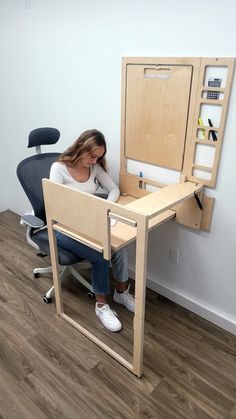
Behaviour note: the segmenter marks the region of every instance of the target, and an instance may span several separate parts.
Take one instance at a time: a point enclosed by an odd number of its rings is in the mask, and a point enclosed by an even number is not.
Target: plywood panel
[[[192,71],[192,65],[139,65],[129,64],[127,68],[126,91],[125,135],[125,157],[165,167],[176,170],[181,170],[183,159],[187,125]]]
[[[128,204],[124,207],[132,210],[141,212],[152,217],[159,214],[181,202],[192,197],[195,192],[201,191],[202,185],[189,182],[177,184],[172,184],[168,186],[157,192],[154,192],[144,197],[132,202]]]
[[[187,174],[187,179],[191,181],[201,182],[205,186],[215,187],[216,183],[220,159],[228,108],[234,71],[235,62],[235,58],[214,58],[202,58],[201,62],[198,87],[197,91],[194,115],[194,122],[192,128],[191,141],[186,144],[185,158],[184,163],[184,173]],[[198,146],[205,146],[205,149],[210,148],[215,150],[213,161],[209,165],[199,164],[196,160]],[[206,76],[208,68],[212,68],[215,72],[215,75],[220,79],[222,74],[226,74],[225,82],[221,88],[211,87],[206,86],[208,81]],[[209,99],[206,93],[214,93],[219,95],[213,99]],[[209,120],[213,122],[214,130],[209,125]],[[212,132],[215,132],[215,139],[213,139]],[[205,120],[202,116],[202,112],[204,114]]]

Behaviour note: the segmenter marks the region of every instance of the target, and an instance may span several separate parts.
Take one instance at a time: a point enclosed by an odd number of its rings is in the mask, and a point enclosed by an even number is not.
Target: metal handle
[[[114,219],[121,222],[131,226],[134,227],[138,226],[137,225],[137,222],[129,219],[125,217],[121,216],[111,212],[109,212],[108,217],[108,218],[113,219]]]

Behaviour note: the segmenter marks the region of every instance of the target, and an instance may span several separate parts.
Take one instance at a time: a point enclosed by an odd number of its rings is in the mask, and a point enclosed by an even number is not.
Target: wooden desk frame
[[[122,193],[133,198],[123,206],[118,203],[112,203],[96,197],[44,179],[43,185],[51,254],[57,313],[65,320],[95,343],[138,377],[142,375],[144,333],[144,325],[148,232],[164,222],[175,217],[176,221],[192,228],[209,230],[213,205],[213,199],[203,196],[202,186],[215,187],[234,68],[234,58],[143,58],[123,58],[122,87],[121,155],[120,188]],[[117,250],[136,240],[135,289],[135,302],[133,356],[132,364],[88,331],[80,324],[64,313],[58,266],[58,259],[55,232],[59,231],[101,252],[106,260],[111,260],[111,249]],[[168,186],[127,172],[127,158],[144,161],[144,162],[158,164],[170,169],[180,169],[180,183]],[[222,107],[222,114],[219,127],[202,126],[199,122],[202,105]],[[226,67],[228,72],[224,88],[212,88],[206,85],[206,71],[209,66],[219,68]],[[195,159],[198,143],[215,149],[215,157],[212,167],[197,164]],[[167,89],[161,85],[158,91],[156,84],[153,93],[149,83],[142,84],[141,79],[167,79],[173,76]],[[177,106],[171,97],[171,92],[177,93],[181,91],[184,107],[176,112]],[[167,133],[163,127],[160,135],[156,123],[167,119],[172,131]],[[211,181],[195,175],[195,169],[211,173]],[[168,145],[176,135],[178,146],[174,143],[171,159],[168,159]],[[207,93],[216,91],[224,98],[211,99],[207,98]],[[167,109],[158,102],[159,92],[160,96],[168,99]],[[161,188],[158,192],[150,192],[146,189],[147,184]],[[207,138],[201,140],[198,136],[199,129],[207,133]],[[110,217],[119,221],[115,227],[110,227]],[[211,138],[211,131],[217,132],[217,141],[213,142]],[[173,153],[178,151],[179,144],[182,150],[177,160]],[[169,108],[174,119],[169,118]],[[163,150],[163,159],[159,157]],[[159,140],[161,151],[157,146]],[[175,112],[179,115],[176,121]],[[169,71],[170,77],[164,72]],[[186,83],[189,89],[186,93]],[[196,194],[201,194],[201,200]]]
[[[174,216],[174,212],[170,209],[173,205],[189,199],[196,192],[200,192],[203,186],[189,182],[171,185],[163,189],[124,206],[104,200],[92,195],[75,190],[67,186],[55,183],[45,178],[43,184],[44,196],[47,219],[51,258],[55,291],[56,306],[57,314],[91,340],[138,377],[142,375],[144,333],[147,252],[148,240],[148,231],[156,227]],[[80,324],[64,313],[61,286],[59,274],[58,258],[55,234],[57,230],[103,253],[104,259],[111,260],[111,248],[116,250],[136,240],[135,290],[134,338],[133,343],[133,365],[87,330]],[[116,227],[110,227],[110,218],[118,220]]]

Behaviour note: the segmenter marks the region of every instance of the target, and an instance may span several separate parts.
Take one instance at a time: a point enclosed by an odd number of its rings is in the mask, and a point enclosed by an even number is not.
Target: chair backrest
[[[31,204],[34,211],[34,215],[46,222],[46,218],[43,195],[42,182],[42,178],[49,178],[50,169],[52,164],[60,154],[55,152],[49,153],[41,153],[41,145],[55,144],[60,137],[60,132],[56,128],[45,127],[32,130],[29,134],[28,140],[28,147],[36,147],[37,154],[29,157],[20,162],[17,167],[17,176]]]
[[[43,194],[42,183],[42,178],[49,178],[50,169],[52,164],[57,158],[61,153],[42,153],[34,156],[28,157],[18,164],[17,169],[17,175],[20,182],[31,204],[34,211],[34,215],[46,222],[46,218],[45,211]]]

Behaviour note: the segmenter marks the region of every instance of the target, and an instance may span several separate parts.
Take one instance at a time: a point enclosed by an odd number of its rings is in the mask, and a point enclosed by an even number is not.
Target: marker
[[[214,130],[209,131],[211,132],[213,141],[217,141],[217,136]],[[214,127],[213,126],[211,119],[208,118],[208,122],[210,127]]]
[[[203,122],[200,116],[198,119],[198,122],[200,126],[204,126]],[[205,129],[202,129],[200,130],[201,132],[204,140],[205,138]]]

